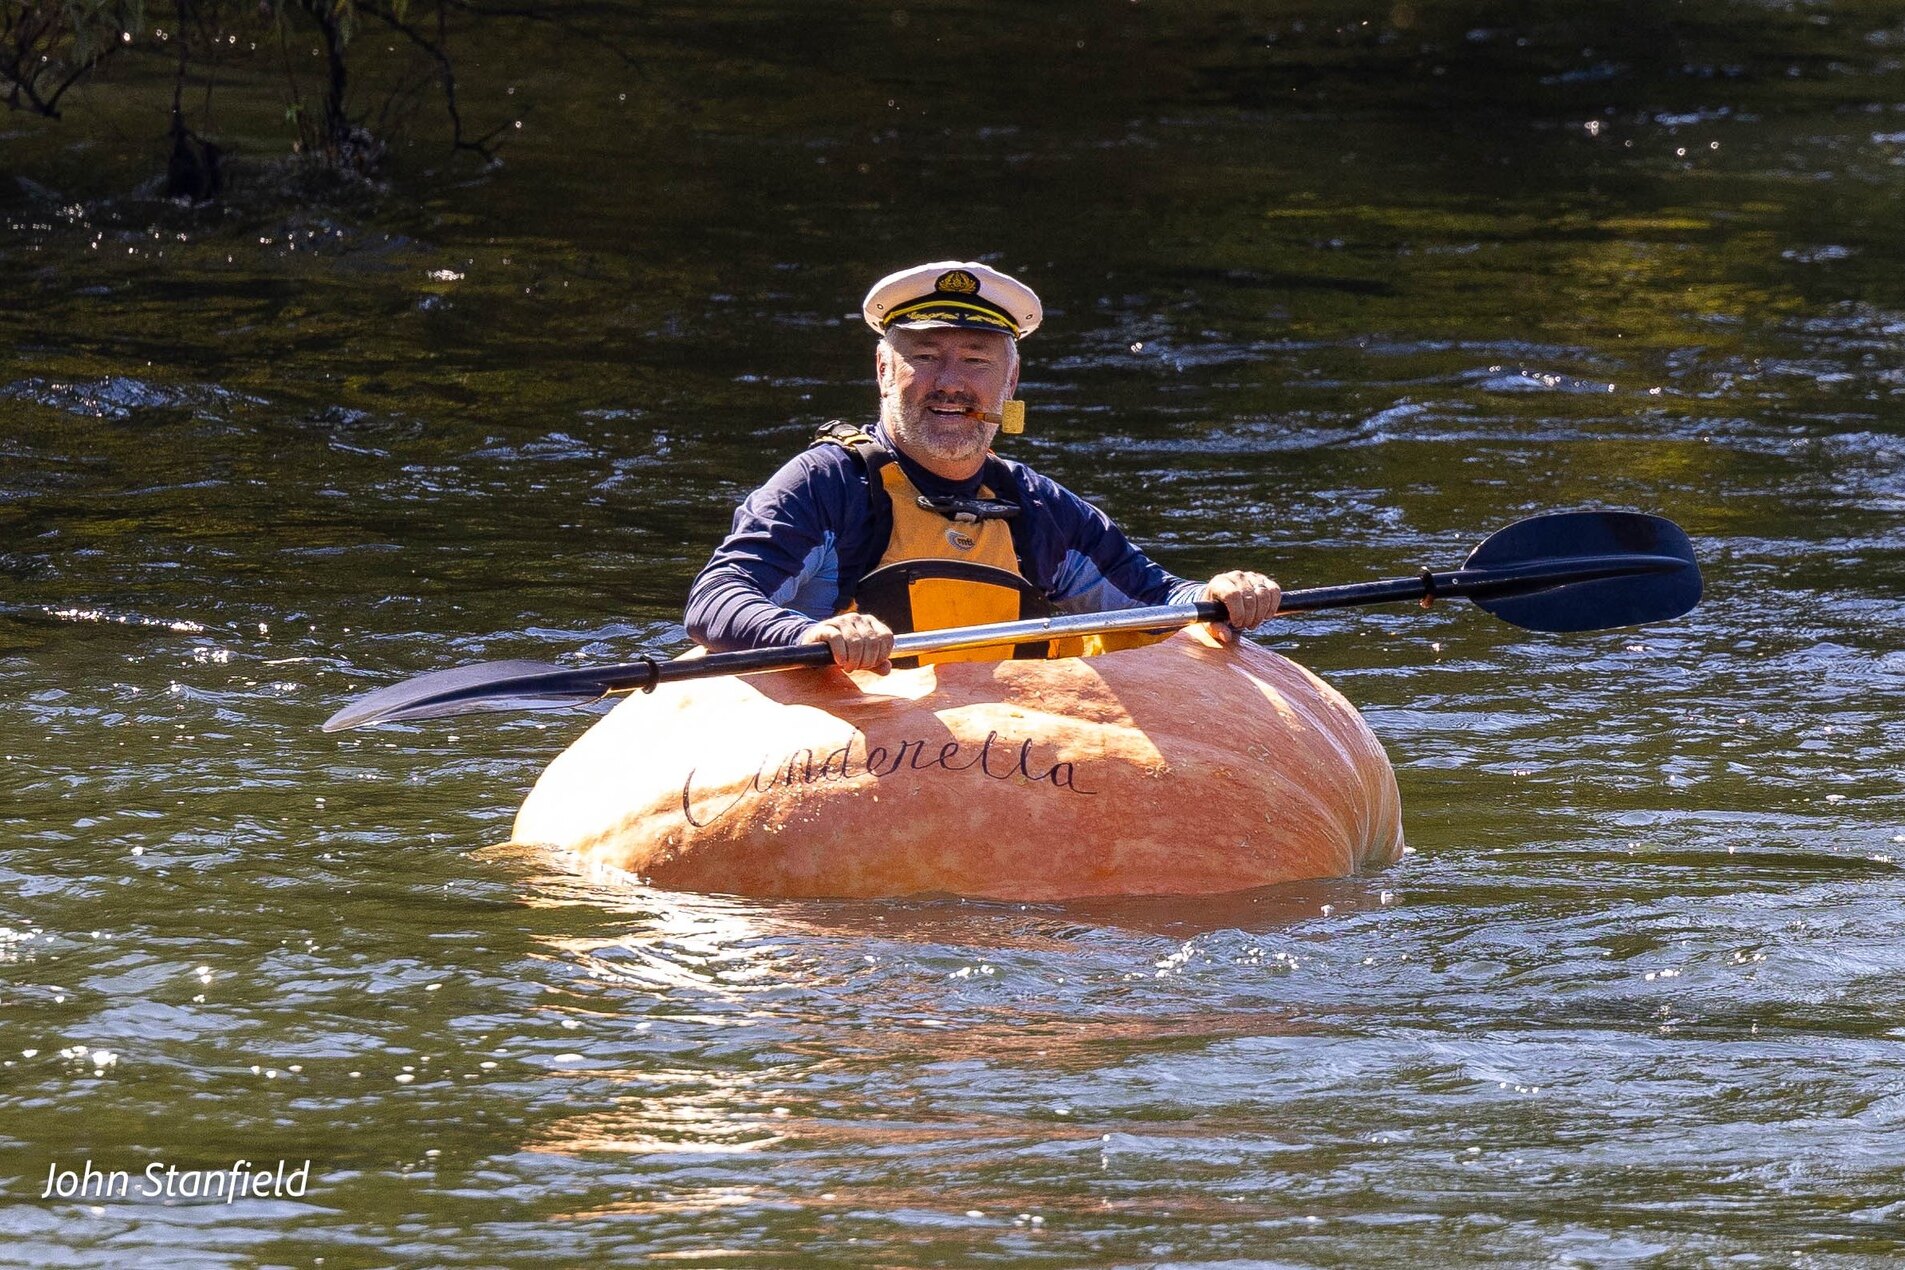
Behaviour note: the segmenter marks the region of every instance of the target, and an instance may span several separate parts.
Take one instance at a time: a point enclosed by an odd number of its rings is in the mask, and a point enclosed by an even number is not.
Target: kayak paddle
[[[1588,511],[1540,515],[1513,523],[1480,543],[1459,569],[1363,583],[1284,592],[1278,614],[1418,599],[1467,598],[1497,617],[1523,629],[1551,632],[1589,631],[1667,620],[1688,612],[1702,597],[1701,579],[1690,541],[1679,527],[1662,517],[1626,512]],[[668,682],[833,664],[829,645],[818,643],[745,650],[696,658],[571,669],[530,660],[481,663],[417,676],[358,697],[323,724],[324,731],[477,712],[573,707]],[[1227,619],[1226,609],[1212,600],[1128,610],[1062,616],[897,635],[892,652],[897,657],[1091,634],[1166,630]]]

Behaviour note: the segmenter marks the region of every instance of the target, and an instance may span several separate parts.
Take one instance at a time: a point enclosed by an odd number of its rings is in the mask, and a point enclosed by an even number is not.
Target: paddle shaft
[[[1291,591],[1283,595],[1279,612],[1290,613],[1419,599],[1466,598],[1503,621],[1527,630],[1554,632],[1598,630],[1676,618],[1698,603],[1702,586],[1691,543],[1673,522],[1637,512],[1557,512],[1525,518],[1487,537],[1458,569],[1362,583]],[[358,697],[324,724],[327,731],[387,721],[431,718],[482,710],[559,708],[586,704],[613,693],[649,689],[660,683],[833,664],[830,645],[813,643],[667,660],[573,669],[532,662],[499,662],[432,672]],[[1227,620],[1225,607],[1210,600],[1130,610],[1072,615],[898,635],[892,653],[897,658],[1121,632],[1165,632],[1194,623]]]
[[[1361,606],[1418,598],[1473,597],[1525,593],[1560,584],[1681,569],[1687,562],[1672,556],[1623,554],[1538,562],[1523,566],[1423,572],[1415,576],[1286,592],[1278,613]],[[1101,613],[1074,614],[963,628],[899,634],[894,640],[893,656],[901,657],[1086,635],[1165,630],[1228,619],[1223,604],[1205,601]],[[646,689],[662,683],[834,664],[831,650],[825,642],[753,649],[659,662],[649,660],[613,666],[524,677],[511,685],[519,696],[597,691],[603,694]]]

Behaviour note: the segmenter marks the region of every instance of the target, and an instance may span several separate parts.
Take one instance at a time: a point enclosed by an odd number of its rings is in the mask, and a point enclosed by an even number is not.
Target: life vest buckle
[[[1009,520],[1017,517],[1020,511],[1019,505],[1004,500],[953,496],[932,497],[922,494],[917,497],[917,505],[923,509],[932,511],[957,523],[975,523],[988,520]]]

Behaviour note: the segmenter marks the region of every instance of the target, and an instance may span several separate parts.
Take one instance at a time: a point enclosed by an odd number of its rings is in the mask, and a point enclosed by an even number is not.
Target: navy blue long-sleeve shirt
[[[692,639],[715,651],[797,644],[811,625],[841,611],[853,597],[855,585],[878,564],[891,531],[891,510],[876,511],[864,465],[843,446],[823,443],[797,454],[737,508],[732,530],[693,583],[684,621]],[[989,476],[994,495],[1020,505],[1020,514],[1009,523],[1025,578],[1061,613],[1098,612],[1195,600],[1203,585],[1171,575],[1135,548],[1100,510],[1023,464],[1003,458],[965,483],[947,482],[922,468],[887,442],[908,478],[926,496],[972,495]]]

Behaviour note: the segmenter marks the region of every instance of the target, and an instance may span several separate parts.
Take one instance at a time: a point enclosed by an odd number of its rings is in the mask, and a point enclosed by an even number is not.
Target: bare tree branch
[[[142,26],[142,6],[129,0],[112,0],[93,6],[68,6],[57,0],[8,0],[4,21],[0,21],[0,83],[4,83],[8,108],[60,119],[59,102],[71,88],[103,61],[117,54]]]
[[[444,47],[446,32],[444,4],[437,4],[437,38],[432,40],[412,24],[399,18],[394,9],[378,0],[359,0],[359,8],[380,20],[410,41],[432,59],[436,66],[446,111],[452,126],[452,145],[454,149],[471,151],[480,155],[487,161],[495,159],[488,143],[501,129],[474,140],[466,139],[457,94],[457,83],[453,66]]]

